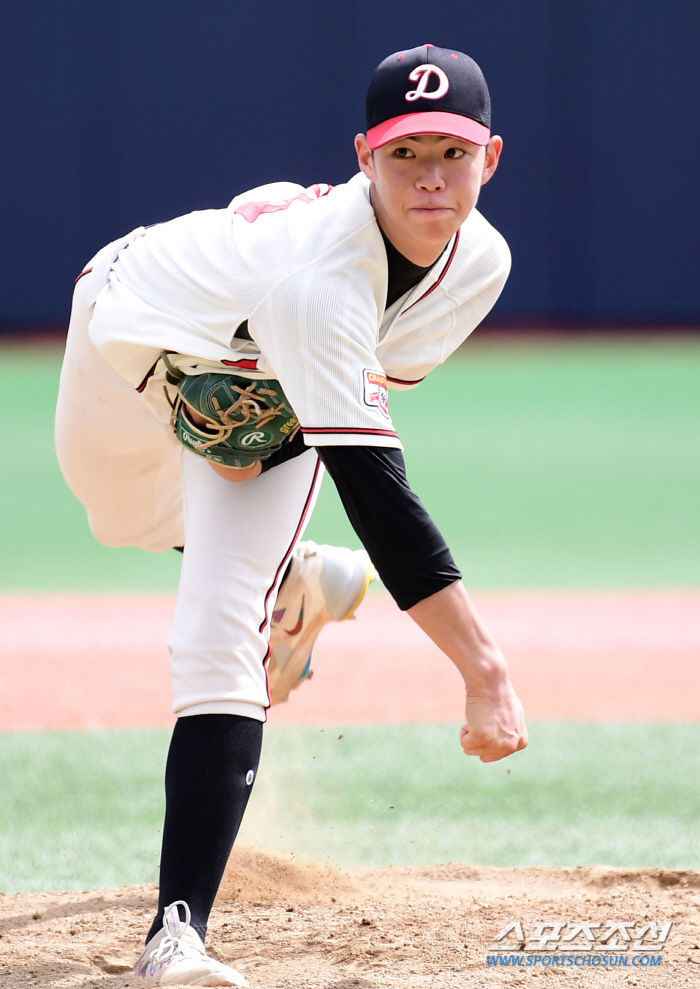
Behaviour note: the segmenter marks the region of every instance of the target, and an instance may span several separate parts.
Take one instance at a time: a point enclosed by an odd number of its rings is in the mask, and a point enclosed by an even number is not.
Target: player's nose
[[[438,167],[434,166],[423,169],[417,179],[416,184],[418,188],[424,191],[433,192],[442,191],[445,187],[445,182]]]

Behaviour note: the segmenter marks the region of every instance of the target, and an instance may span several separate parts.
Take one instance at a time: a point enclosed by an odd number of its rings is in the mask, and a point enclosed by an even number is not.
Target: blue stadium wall
[[[514,259],[512,276],[492,318],[508,323],[700,325],[699,69],[700,5],[686,0],[379,0],[296,1],[254,0],[3,0],[0,213],[4,227],[0,283],[0,326],[9,332],[66,322],[73,278],[97,247],[137,225],[156,222],[195,209],[222,206],[244,188],[274,180],[342,182],[356,170],[351,139],[363,126],[364,92],[375,63],[391,51],[427,42],[464,49],[482,64],[492,91],[495,130],[505,137],[505,151],[496,180],[484,190],[480,208],[510,241]]]

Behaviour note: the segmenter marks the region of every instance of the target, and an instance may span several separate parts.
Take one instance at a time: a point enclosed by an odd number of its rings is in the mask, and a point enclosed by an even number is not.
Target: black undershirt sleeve
[[[379,447],[350,446],[346,447],[321,446],[317,451],[334,481],[349,519],[388,589],[401,609],[405,610],[459,579],[461,575],[441,534],[408,483],[402,454],[398,450]],[[386,307],[390,306],[416,286],[437,262],[425,267],[418,266],[402,255],[380,229],[387,254],[388,278]],[[281,449],[262,462],[263,473],[307,450],[300,431],[291,442],[284,443]],[[247,319],[236,330],[235,337],[250,339]]]
[[[403,455],[400,450],[371,446],[322,446],[315,448],[333,480],[351,524],[367,551],[383,582],[403,611],[459,579],[461,575],[441,534],[417,496],[411,489],[407,480]]]

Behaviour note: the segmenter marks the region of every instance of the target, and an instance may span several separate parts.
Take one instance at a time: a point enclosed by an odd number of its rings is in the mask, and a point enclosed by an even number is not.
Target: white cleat
[[[271,703],[278,704],[288,699],[289,693],[312,675],[310,670],[311,652],[322,627],[331,622],[352,619],[369,586],[378,576],[366,552],[305,541],[298,544],[294,551],[289,572],[280,589],[273,614],[270,639],[271,653],[268,669]]]
[[[134,967],[134,973],[149,982],[169,986],[248,987],[249,983],[241,973],[207,955],[201,938],[190,925],[191,914],[188,905],[183,901],[176,901],[164,910],[163,929],[149,941]],[[177,906],[184,906],[185,918],[184,924],[180,919]]]

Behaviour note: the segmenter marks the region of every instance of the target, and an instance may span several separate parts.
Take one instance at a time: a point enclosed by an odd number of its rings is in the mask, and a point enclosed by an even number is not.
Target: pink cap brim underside
[[[434,111],[427,111],[398,116],[390,119],[368,130],[367,137],[369,148],[374,150],[401,138],[421,134],[437,134],[459,138],[481,146],[487,145],[490,138],[490,129],[470,118],[454,113]]]

